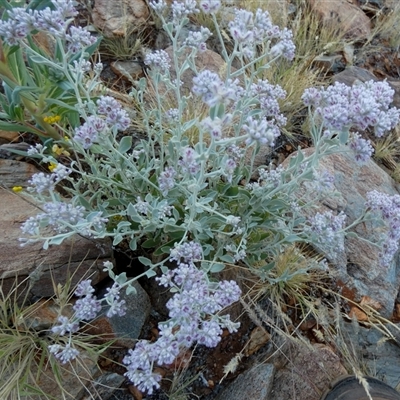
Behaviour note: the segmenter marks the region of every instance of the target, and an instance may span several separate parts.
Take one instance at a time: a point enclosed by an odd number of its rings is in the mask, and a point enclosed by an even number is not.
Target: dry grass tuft
[[[400,2],[392,8],[394,9],[388,10],[383,8],[376,13],[372,21],[373,23],[373,27],[370,38],[364,45],[365,46],[371,43],[374,38],[380,38],[386,40],[388,45],[393,49],[399,51],[400,47],[400,31],[398,28],[398,23],[400,19]]]

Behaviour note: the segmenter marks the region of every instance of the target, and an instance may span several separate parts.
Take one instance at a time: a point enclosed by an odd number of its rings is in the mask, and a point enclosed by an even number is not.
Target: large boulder
[[[94,284],[100,281],[104,276],[103,267],[103,262],[111,259],[112,255],[111,243],[107,240],[92,240],[76,235],[57,246],[50,246],[49,250],[44,250],[41,243],[28,244],[22,248],[19,239],[22,235],[20,227],[24,221],[40,212],[40,207],[21,195],[11,191],[11,186],[27,186],[27,182],[33,173],[38,172],[33,166],[23,162],[4,160],[0,164],[0,180],[3,186],[0,190],[0,202],[2,206],[2,212],[0,216],[0,229],[3,233],[0,237],[0,252],[1,256],[0,271],[1,286],[4,293],[8,293],[17,281],[21,282],[24,278],[29,278],[26,286],[31,285],[31,294],[38,297],[47,297],[54,294],[54,284],[64,284],[71,278],[73,286],[84,277],[90,277]]]
[[[345,0],[307,0],[307,2],[311,7],[311,8],[321,19],[324,24],[345,34],[345,36],[354,39],[365,39],[371,34],[371,22],[368,16],[357,6]]]
[[[400,280],[400,265],[397,255],[390,266],[382,267],[380,263],[380,249],[372,243],[378,243],[383,229],[375,220],[355,226],[352,230],[360,237],[346,239],[344,252],[338,251],[332,263],[331,272],[336,278],[345,295],[357,303],[364,299],[369,298],[371,303],[385,317],[390,317],[393,312],[396,298],[399,292]],[[342,152],[324,157],[317,168],[322,171],[326,170],[335,177],[334,185],[340,196],[336,198],[332,197],[326,199],[320,205],[320,212],[331,210],[337,213],[343,210],[347,217],[346,222],[348,226],[357,219],[365,210],[366,194],[371,191],[376,190],[391,195],[399,194],[396,188],[396,184],[391,177],[372,160],[361,167],[344,148]],[[312,148],[302,150],[306,156],[310,154],[315,150]]]

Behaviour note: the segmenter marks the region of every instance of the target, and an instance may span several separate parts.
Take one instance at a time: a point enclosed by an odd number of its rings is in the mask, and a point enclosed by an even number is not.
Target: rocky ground
[[[241,321],[242,326],[237,334],[225,336],[216,349],[197,348],[182,355],[173,365],[159,368],[165,379],[161,391],[151,396],[145,396],[126,381],[123,368],[119,364],[127,350],[138,338],[157,339],[157,322],[166,318],[165,296],[153,282],[141,281],[137,285],[137,297],[127,299],[129,310],[126,318],[100,318],[93,322],[89,333],[118,339],[98,364],[88,358],[85,371],[91,371],[85,390],[77,377],[84,372],[66,373],[65,384],[70,390],[72,399],[197,399],[237,400],[245,396],[255,400],[281,400],[285,399],[318,400],[337,377],[356,372],[371,375],[396,388],[400,385],[399,321],[400,317],[400,258],[392,270],[384,270],[379,266],[377,250],[357,239],[348,239],[344,254],[339,254],[326,279],[310,285],[307,293],[310,309],[306,310],[289,298],[278,307],[267,298],[254,299],[249,283],[251,278],[244,273],[241,277],[246,297],[229,312]],[[46,251],[38,244],[21,249],[18,242],[20,224],[36,212],[36,207],[9,190],[12,186],[25,184],[38,167],[9,152],[10,148],[25,148],[32,138],[11,132],[0,132],[0,180],[1,184],[0,195],[3,211],[0,215],[0,230],[5,233],[0,239],[2,289],[8,291],[18,274],[20,280],[29,275],[38,277],[30,290],[30,297],[34,301],[52,296],[54,291],[52,282],[65,283],[67,275],[74,270],[73,284],[89,273],[101,292],[107,286],[101,262],[115,258],[118,270],[132,274],[141,268],[122,247],[113,250],[108,242],[95,242],[79,237]],[[349,84],[359,81],[387,79],[395,91],[394,105],[400,108],[400,35],[393,22],[394,33],[390,38],[376,31],[376,21],[391,17],[398,0],[279,0],[268,2],[272,13],[286,21],[295,20],[306,2],[313,14],[335,28],[343,41],[310,59],[310,66],[324,82],[340,81]],[[133,50],[138,36],[126,30],[126,26],[138,26],[152,48],[169,48],[163,33],[152,26],[148,8],[144,0],[126,0],[123,12],[111,1],[97,0],[81,5],[80,24],[88,22],[108,38],[102,48],[102,60],[107,66],[103,75],[104,82],[123,102],[131,81],[146,75],[142,60],[143,46]],[[320,205],[333,210],[344,210],[350,222],[356,218],[365,200],[365,193],[375,189],[390,194],[398,194],[397,164],[400,153],[397,135],[394,131],[394,151],[361,167],[345,155],[329,156],[323,163],[323,167],[335,175],[336,188],[341,197]],[[299,128],[304,120],[301,115],[293,120],[291,136],[285,136],[272,154],[263,154],[262,162],[282,163],[299,145],[306,149],[309,141]],[[58,316],[57,304],[39,301],[31,319],[43,330],[50,326]],[[218,71],[223,61],[212,46],[198,59],[199,65]],[[50,379],[44,378],[38,385],[46,388],[56,398],[61,398],[56,385]],[[362,237],[373,240],[376,232],[359,227],[356,232]],[[118,58],[111,46],[121,45]],[[399,35],[397,45],[390,41]],[[119,37],[116,43],[109,38]],[[230,363],[230,371],[223,368]]]

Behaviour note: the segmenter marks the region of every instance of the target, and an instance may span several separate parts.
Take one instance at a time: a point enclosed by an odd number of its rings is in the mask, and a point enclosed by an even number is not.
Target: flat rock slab
[[[2,288],[7,293],[14,283],[17,276],[21,279],[31,276],[31,282],[33,286],[31,290],[32,294],[39,297],[47,297],[54,294],[53,282],[65,284],[68,277],[72,277],[72,284],[76,284],[83,277],[90,277],[95,285],[103,276],[103,262],[111,259],[112,254],[111,243],[107,240],[102,241],[90,240],[76,235],[57,246],[50,246],[49,250],[44,250],[41,243],[28,244],[21,248],[19,239],[22,235],[20,228],[21,224],[31,216],[36,215],[40,210],[33,204],[24,199],[21,195],[16,194],[6,189],[0,189],[0,202],[2,206],[2,212],[0,216],[0,253],[1,257],[0,270],[0,276]]]
[[[14,186],[20,186],[24,187],[28,186],[28,181],[35,173],[39,172],[37,168],[33,165],[28,163],[9,159],[0,159],[0,186],[3,187],[11,188]]]

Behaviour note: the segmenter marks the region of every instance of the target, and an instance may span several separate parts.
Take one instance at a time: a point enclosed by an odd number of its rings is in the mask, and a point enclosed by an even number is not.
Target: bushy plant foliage
[[[170,8],[162,0],[150,2],[172,43],[172,53],[160,50],[147,54],[148,77],[137,81],[131,95],[140,112],[147,137],[136,141],[126,131],[130,125],[130,115],[117,100],[98,91],[101,64],[89,61],[97,41],[85,29],[72,27],[68,18],[77,14],[69,0],[56,0],[51,3],[34,2],[26,9],[9,7],[0,26],[3,42],[0,67],[4,90],[1,99],[3,128],[17,122],[18,129],[35,133],[44,141],[29,150],[28,154],[50,165],[51,173],[38,173],[31,178],[27,193],[42,204],[42,212],[22,224],[23,245],[40,240],[46,248],[74,234],[95,238],[111,237],[115,246],[126,240],[132,251],[151,248],[152,258],[139,257],[151,278],[159,266],[163,274],[159,282],[177,292],[168,306],[171,320],[160,327],[166,353],[161,354],[161,346],[142,342],[126,358],[128,377],[143,389],[158,387],[160,378],[152,373],[153,364],[171,363],[183,345],[189,347],[196,342],[212,347],[218,343],[222,327],[234,332],[238,326],[218,313],[238,299],[240,291],[234,282],[214,282],[211,274],[238,263],[254,270],[267,280],[276,258],[287,247],[299,243],[311,243],[329,259],[344,248],[345,214],[319,213],[307,218],[319,199],[333,190],[333,177],[318,168],[319,159],[329,154],[346,151],[353,153],[357,161],[366,162],[372,154],[371,144],[358,133],[372,127],[379,137],[399,122],[399,110],[390,107],[393,92],[385,82],[360,84],[352,88],[337,84],[328,88],[310,88],[303,94],[305,105],[309,107],[314,152],[307,157],[300,149],[284,168],[254,167],[255,157],[262,146],[273,148],[287,119],[279,110],[279,102],[287,95],[279,85],[259,78],[260,70],[282,59],[293,60],[295,49],[290,31],[274,25],[268,13],[260,9],[254,13],[238,8],[228,26],[234,49],[228,52],[216,15],[221,5],[219,0],[175,1]],[[200,27],[182,39],[181,31],[188,25],[190,15],[199,12],[210,14],[226,65],[220,74],[207,69],[198,70],[195,60],[199,52],[206,52],[210,29]],[[101,308],[88,283],[84,283],[76,307],[76,322],[61,319],[58,334],[74,333],[77,321],[94,318]],[[126,276],[116,277],[108,265],[109,274],[118,282],[114,294],[106,300],[118,315],[124,312],[117,291],[131,286]],[[32,39],[39,30],[53,42],[53,48],[48,55]],[[58,347],[51,350],[62,362],[74,358],[73,350]],[[188,70],[195,73],[190,92],[184,89],[182,80]],[[208,305],[189,294],[193,287],[203,292]],[[171,272],[166,266],[167,260],[177,263],[179,268]],[[369,200],[372,209],[378,209],[376,196]],[[69,196],[62,197],[57,189],[61,184]],[[70,157],[68,164],[60,161],[59,154]],[[296,195],[305,184],[309,189],[301,196]],[[354,223],[370,218],[367,213]],[[389,264],[392,257],[385,257],[383,264]]]

